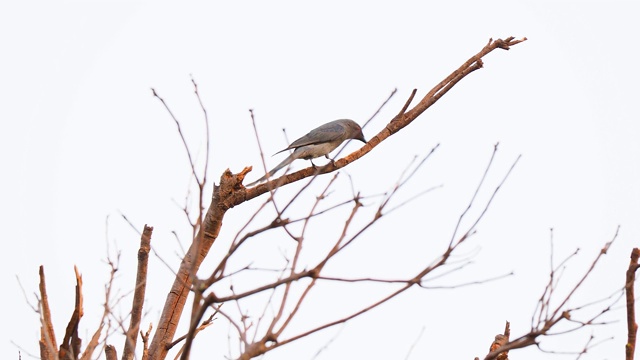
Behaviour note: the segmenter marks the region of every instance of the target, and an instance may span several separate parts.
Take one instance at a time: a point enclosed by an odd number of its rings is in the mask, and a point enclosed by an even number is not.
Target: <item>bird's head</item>
[[[349,139],[353,139],[361,141],[365,144],[367,142],[362,131],[362,129],[359,124],[354,121],[350,120],[347,120],[345,124],[346,125],[348,129]]]

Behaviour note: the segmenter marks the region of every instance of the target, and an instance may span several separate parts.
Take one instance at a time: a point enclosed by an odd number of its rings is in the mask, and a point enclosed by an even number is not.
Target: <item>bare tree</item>
[[[483,67],[482,58],[497,48],[507,50],[525,40],[510,38],[491,40],[483,48],[428,92],[412,107],[417,90],[413,91],[395,117],[360,149],[322,167],[311,167],[282,176],[251,188],[245,188],[243,181],[252,168],[248,166],[236,174],[227,169],[214,187],[210,202],[206,207],[207,168],[209,161],[209,138],[207,138],[204,167],[198,168],[178,120],[165,101],[154,89],[152,94],[159,99],[176,125],[178,133],[184,145],[197,189],[198,213],[190,213],[186,206],[184,210],[193,230],[193,239],[181,262],[167,296],[162,313],[155,326],[144,332],[140,331],[147,278],[147,266],[153,228],[145,225],[138,255],[138,269],[128,327],[123,319],[116,319],[111,312],[114,302],[109,295],[113,280],[107,285],[104,315],[98,328],[83,353],[77,330],[82,314],[82,278],[77,271],[76,307],[62,342],[58,345],[53,329],[43,268],[40,272],[41,281],[38,311],[42,321],[40,359],[90,359],[101,343],[107,359],[117,359],[117,349],[108,343],[109,336],[117,331],[125,334],[122,359],[133,359],[140,334],[142,359],[165,359],[171,350],[179,346],[177,353],[181,359],[188,359],[192,345],[200,332],[213,324],[216,318],[226,321],[233,329],[238,348],[234,353],[229,348],[230,356],[239,359],[250,359],[360,316],[414,287],[429,288],[428,282],[465,267],[466,261],[452,261],[452,257],[473,234],[518,160],[506,170],[486,201],[478,205],[476,195],[487,187],[486,181],[498,150],[496,144],[474,193],[445,246],[438,255],[414,272],[392,279],[370,276],[353,277],[331,275],[326,269],[335,259],[364,238],[363,234],[389,214],[434,189],[427,187],[407,201],[395,202],[397,195],[436,150],[437,145],[421,159],[410,164],[390,190],[381,196],[370,214],[362,215],[364,202],[371,200],[354,190],[351,197],[332,203],[326,203],[334,186],[338,170],[363,157],[383,141],[399,132],[417,118],[467,75]],[[529,332],[511,340],[509,323],[491,344],[485,359],[507,359],[509,350],[536,345],[539,337],[552,335],[549,331],[562,321],[574,323],[573,331],[593,325],[611,306],[600,307],[590,318],[582,320],[573,319],[571,314],[582,307],[569,306],[568,302],[610,246],[612,240],[605,245],[583,277],[557,302],[558,268],[552,265],[549,281],[540,298]],[[387,292],[346,314],[336,313],[322,323],[300,330],[291,326],[311,292],[319,283],[361,283],[384,284]],[[267,197],[224,250],[217,254],[220,259],[209,273],[202,274],[199,270],[219,235],[225,214],[251,200],[258,202],[262,194]],[[292,254],[282,255],[275,269],[263,269],[236,260],[242,250],[255,244],[261,236],[275,231],[291,238]],[[341,223],[333,225],[337,234],[328,250],[312,260],[307,260],[307,235],[312,224],[339,210],[346,214]],[[335,172],[305,211],[290,215],[291,209],[309,190],[318,176]],[[281,206],[280,189],[304,179],[310,180]],[[259,297],[261,304],[251,317],[244,312],[243,301]],[[202,109],[207,135],[209,131],[209,120],[196,83],[192,79],[195,93]],[[189,322],[188,333],[175,337],[179,321]],[[262,225],[254,225],[257,219],[266,219],[268,207],[275,215]],[[192,297],[190,316],[182,315],[190,294]],[[260,144],[254,113],[250,112],[259,145]],[[469,210],[478,206],[482,209],[472,218]]]

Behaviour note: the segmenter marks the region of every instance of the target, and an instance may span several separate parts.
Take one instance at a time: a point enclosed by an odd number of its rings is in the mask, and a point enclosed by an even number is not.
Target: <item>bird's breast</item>
[[[308,160],[323,156],[328,154],[336,148],[340,143],[330,142],[326,143],[307,145],[297,148],[294,152],[294,157],[303,159]]]

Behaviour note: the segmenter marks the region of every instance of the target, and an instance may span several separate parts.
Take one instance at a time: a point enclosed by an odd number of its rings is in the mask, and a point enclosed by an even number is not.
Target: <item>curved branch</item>
[[[309,167],[293,173],[287,174],[246,190],[245,202],[266,192],[276,184],[280,186],[297,181],[310,176],[332,172],[344,167],[365,155],[387,138],[396,133],[408,125],[435,103],[462,79],[474,71],[483,67],[482,58],[494,50],[499,49],[509,50],[511,46],[527,40],[526,38],[516,40],[513,36],[506,39],[489,40],[488,44],[479,52],[468,60],[426,94],[418,104],[408,111],[404,109],[389,122],[378,134],[373,137],[360,149],[334,162],[318,168]],[[413,91],[405,106],[407,108],[413,98]]]

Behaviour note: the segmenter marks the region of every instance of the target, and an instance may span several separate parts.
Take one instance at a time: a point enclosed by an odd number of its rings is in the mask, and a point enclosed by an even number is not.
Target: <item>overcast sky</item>
[[[38,354],[39,319],[26,302],[16,276],[32,304],[38,284],[38,266],[44,264],[59,341],[73,309],[74,264],[78,266],[85,283],[85,313],[80,335],[87,341],[102,311],[107,253],[122,252],[118,289],[124,294],[132,289],[138,236],[119,216],[124,213],[140,231],[145,223],[154,226],[154,247],[175,270],[179,250],[171,230],[188,237],[188,227],[178,205],[183,203],[191,181],[185,153],[170,116],[150,91],[152,87],[165,99],[181,122],[196,157],[204,158],[202,115],[190,79],[194,77],[211,121],[212,150],[207,196],[224,169],[236,172],[251,165],[250,182],[264,174],[248,110],[253,109],[269,167],[282,159],[269,156],[287,145],[281,129],[285,128],[290,141],[327,121],[348,117],[363,124],[395,88],[398,93],[364,131],[367,139],[376,134],[397,112],[415,87],[418,99],[493,38],[529,38],[509,51],[496,50],[484,59],[484,68],[467,77],[417,120],[340,173],[337,194],[350,193],[352,185],[366,195],[388,190],[414,156],[423,156],[440,143],[432,159],[418,173],[401,197],[408,198],[428,187],[443,186],[384,219],[376,230],[365,234],[367,241],[394,244],[393,250],[360,253],[363,264],[372,259],[389,274],[416,260],[416,253],[431,262],[472,195],[497,142],[500,146],[486,186],[479,200],[483,204],[519,154],[521,159],[478,227],[478,234],[459,256],[475,255],[473,265],[451,278],[450,284],[480,280],[512,272],[516,275],[489,284],[442,291],[412,290],[367,316],[265,357],[309,359],[330,342],[317,359],[364,358],[405,358],[414,359],[435,358],[468,359],[485,354],[494,336],[511,320],[513,335],[525,334],[548,275],[550,228],[554,228],[554,249],[557,262],[578,248],[582,250],[566,272],[565,292],[620,226],[619,236],[593,278],[577,296],[574,306],[608,296],[622,286],[629,253],[640,239],[640,118],[637,62],[640,27],[636,2],[459,2],[447,4],[412,1],[363,3],[330,1],[312,5],[289,2],[198,3],[178,6],[152,3],[61,2],[1,3],[0,8],[0,120],[2,275],[2,286],[8,293],[2,306],[1,353],[17,356],[18,346],[31,354]],[[627,335],[622,302],[606,317],[611,324],[566,340],[542,342],[545,350],[580,351],[592,333],[604,343],[590,350],[587,359],[622,358]],[[154,257],[144,326],[156,322],[172,275],[166,265]],[[254,206],[229,210],[221,237],[230,239]],[[227,343],[197,344],[200,357],[223,358]],[[512,353],[513,358],[532,359],[549,356],[532,349]],[[323,226],[309,237],[323,240]],[[210,334],[229,332],[225,324]],[[327,298],[340,299],[344,293],[329,293]],[[301,203],[315,200],[310,193]]]

